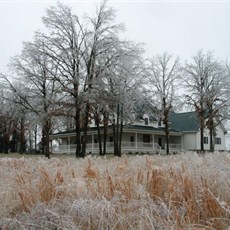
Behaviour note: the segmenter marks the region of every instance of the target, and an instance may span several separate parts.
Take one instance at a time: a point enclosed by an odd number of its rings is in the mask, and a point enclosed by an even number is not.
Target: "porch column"
[[[137,139],[137,133],[135,133],[135,148],[137,149],[138,148]]]
[[[70,151],[70,137],[68,137],[68,142],[67,140],[68,145],[67,143],[68,154]]]
[[[94,134],[92,134],[92,155],[94,152],[93,153],[94,150]]]

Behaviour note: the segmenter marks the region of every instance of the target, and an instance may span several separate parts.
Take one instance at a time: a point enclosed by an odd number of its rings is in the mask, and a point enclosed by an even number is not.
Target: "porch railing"
[[[172,151],[180,151],[182,147],[181,144],[171,143],[169,145],[169,150]],[[165,144],[165,148],[166,150],[166,146]]]
[[[161,153],[161,147],[156,143],[136,142],[122,142],[121,144],[122,152],[143,152],[148,153],[146,152],[153,153],[157,153],[155,152]],[[74,144],[70,145],[65,145],[53,146],[52,148],[52,152],[55,153],[75,153],[76,149],[76,145]],[[88,143],[86,146],[86,152],[89,153],[98,153],[99,151],[99,144],[97,143]],[[106,145],[106,149],[108,153],[111,152],[113,152],[114,144],[113,142],[107,142]],[[102,146],[103,148],[103,144],[102,142]]]

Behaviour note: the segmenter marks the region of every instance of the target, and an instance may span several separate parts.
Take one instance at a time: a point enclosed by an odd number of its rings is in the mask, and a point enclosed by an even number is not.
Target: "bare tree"
[[[25,135],[26,125],[26,114],[24,109],[23,106],[17,105],[19,104],[14,103],[14,96],[10,90],[9,91],[6,84],[4,84],[4,89],[2,89],[0,97],[1,110],[0,113],[1,118],[0,121],[0,152],[2,152],[3,151],[7,153],[9,149],[12,152],[17,152],[24,153],[26,150],[26,139]],[[0,79],[4,79],[3,75],[1,75]]]
[[[42,130],[42,140],[43,148],[42,150],[46,157],[50,158],[49,143],[49,138],[51,123],[51,118],[54,114],[54,110],[56,110],[56,93],[55,82],[51,79],[49,73],[51,69],[53,72],[55,67],[50,60],[44,53],[38,50],[41,49],[42,43],[40,43],[36,39],[34,43],[24,43],[24,48],[22,51],[21,55],[15,56],[12,60],[10,64],[11,69],[14,75],[15,82],[11,82],[10,78],[5,76],[4,78],[7,83],[9,89],[15,97],[11,98],[14,102],[24,108],[28,113],[32,113],[36,114],[37,118],[41,122]]]
[[[201,151],[204,152],[204,130],[206,126],[209,130],[210,134],[210,151],[214,151],[214,143],[213,138],[215,135],[215,128],[222,120],[226,118],[223,112],[227,105],[229,100],[226,96],[226,86],[228,86],[226,79],[226,72],[224,66],[214,57],[212,53],[208,52],[206,53],[201,50],[199,50],[196,55],[192,57],[192,61],[186,64],[184,68],[184,78],[187,95],[186,96],[189,104],[193,105],[198,116],[200,127],[200,141]]]
[[[109,112],[110,116],[110,122],[112,123],[113,133],[114,151],[114,155],[121,156],[121,145],[123,129],[124,125],[130,122],[131,118],[130,116],[136,101],[139,100],[140,93],[140,89],[145,75],[145,67],[144,62],[142,59],[142,49],[140,45],[135,45],[132,43],[123,43],[123,53],[114,65],[111,65],[106,74],[104,80],[102,93],[107,97],[107,108]]]
[[[157,55],[150,60],[149,72],[147,81],[147,89],[155,102],[154,103],[159,109],[159,115],[163,122],[165,128],[166,140],[166,153],[169,154],[169,144],[170,126],[170,122],[169,117],[173,107],[173,103],[176,99],[175,94],[175,85],[178,78],[180,74],[180,66],[178,57],[174,59],[173,56],[165,52],[161,55]],[[160,109],[159,107],[160,104]]]
[[[72,103],[75,113],[76,142],[77,146],[76,151],[76,156],[81,157],[85,156],[87,137],[87,131],[88,129],[93,97],[93,88],[97,81],[104,76],[105,71],[120,58],[121,54],[119,49],[120,41],[118,37],[119,33],[122,29],[122,26],[114,23],[115,15],[115,11],[111,8],[107,7],[105,0],[98,9],[95,16],[86,18],[84,23],[80,22],[79,18],[72,12],[70,8],[62,4],[58,4],[58,6],[49,8],[45,17],[43,17],[43,21],[49,32],[48,34],[42,33],[37,33],[38,39],[43,39],[46,46],[47,54],[55,63],[58,69],[58,73],[52,75],[62,88],[61,91],[67,93],[72,99],[68,101],[69,105]],[[83,133],[82,140],[80,130],[83,127]]]
[[[12,119],[12,113],[10,113],[9,106],[6,100],[4,99],[6,95],[2,87],[1,91],[0,104],[1,107],[0,112],[0,153],[5,152],[3,153],[8,153],[10,140],[11,129]]]
[[[86,31],[76,15],[72,12],[71,8],[59,3],[56,7],[52,6],[46,10],[46,14],[43,18],[43,22],[48,31],[47,33],[37,33],[38,39],[44,42],[45,49],[42,50],[52,61],[57,68],[56,72],[49,71],[56,83],[58,83],[60,87],[60,92],[68,96],[62,100],[61,105],[74,108],[75,129],[76,135],[76,157],[84,157],[81,151],[81,135],[80,131],[81,125],[80,121],[81,112],[83,84],[84,80],[83,79],[84,69],[82,69],[83,61],[83,53],[85,49],[84,39],[86,35]]]
[[[113,8],[107,6],[106,1],[104,1],[98,8],[94,17],[88,17],[90,29],[88,34],[85,38],[86,45],[86,49],[83,56],[86,69],[86,74],[84,88],[84,94],[87,99],[85,104],[85,108],[83,130],[84,134],[83,136],[82,151],[85,152],[86,146],[87,129],[88,127],[90,114],[91,100],[94,97],[92,89],[95,87],[97,81],[104,76],[104,73],[108,70],[110,66],[117,62],[120,58],[122,54],[119,48],[121,42],[118,36],[121,31],[122,31],[123,27],[121,24],[117,24],[114,22],[116,14]]]

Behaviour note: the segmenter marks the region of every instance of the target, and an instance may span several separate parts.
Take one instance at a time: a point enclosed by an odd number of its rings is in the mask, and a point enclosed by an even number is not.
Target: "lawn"
[[[49,160],[43,157],[23,155],[23,157],[12,157],[5,155],[0,160],[0,202],[1,206],[0,213],[0,229],[107,229],[187,229],[230,229],[230,153],[217,153],[201,155],[192,152],[184,154],[165,156],[155,155],[151,156],[111,157],[96,157],[90,156],[83,159],[76,159],[72,156],[65,156],[53,157]]]

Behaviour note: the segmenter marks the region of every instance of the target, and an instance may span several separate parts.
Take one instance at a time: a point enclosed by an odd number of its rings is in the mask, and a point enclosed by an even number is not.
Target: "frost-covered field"
[[[181,155],[167,156],[137,156],[105,159],[89,157],[85,159],[65,158],[53,158],[49,160],[42,158],[0,158],[0,229],[99,229],[160,229],[230,229],[230,154],[224,153],[207,154],[202,157],[192,152]]]

